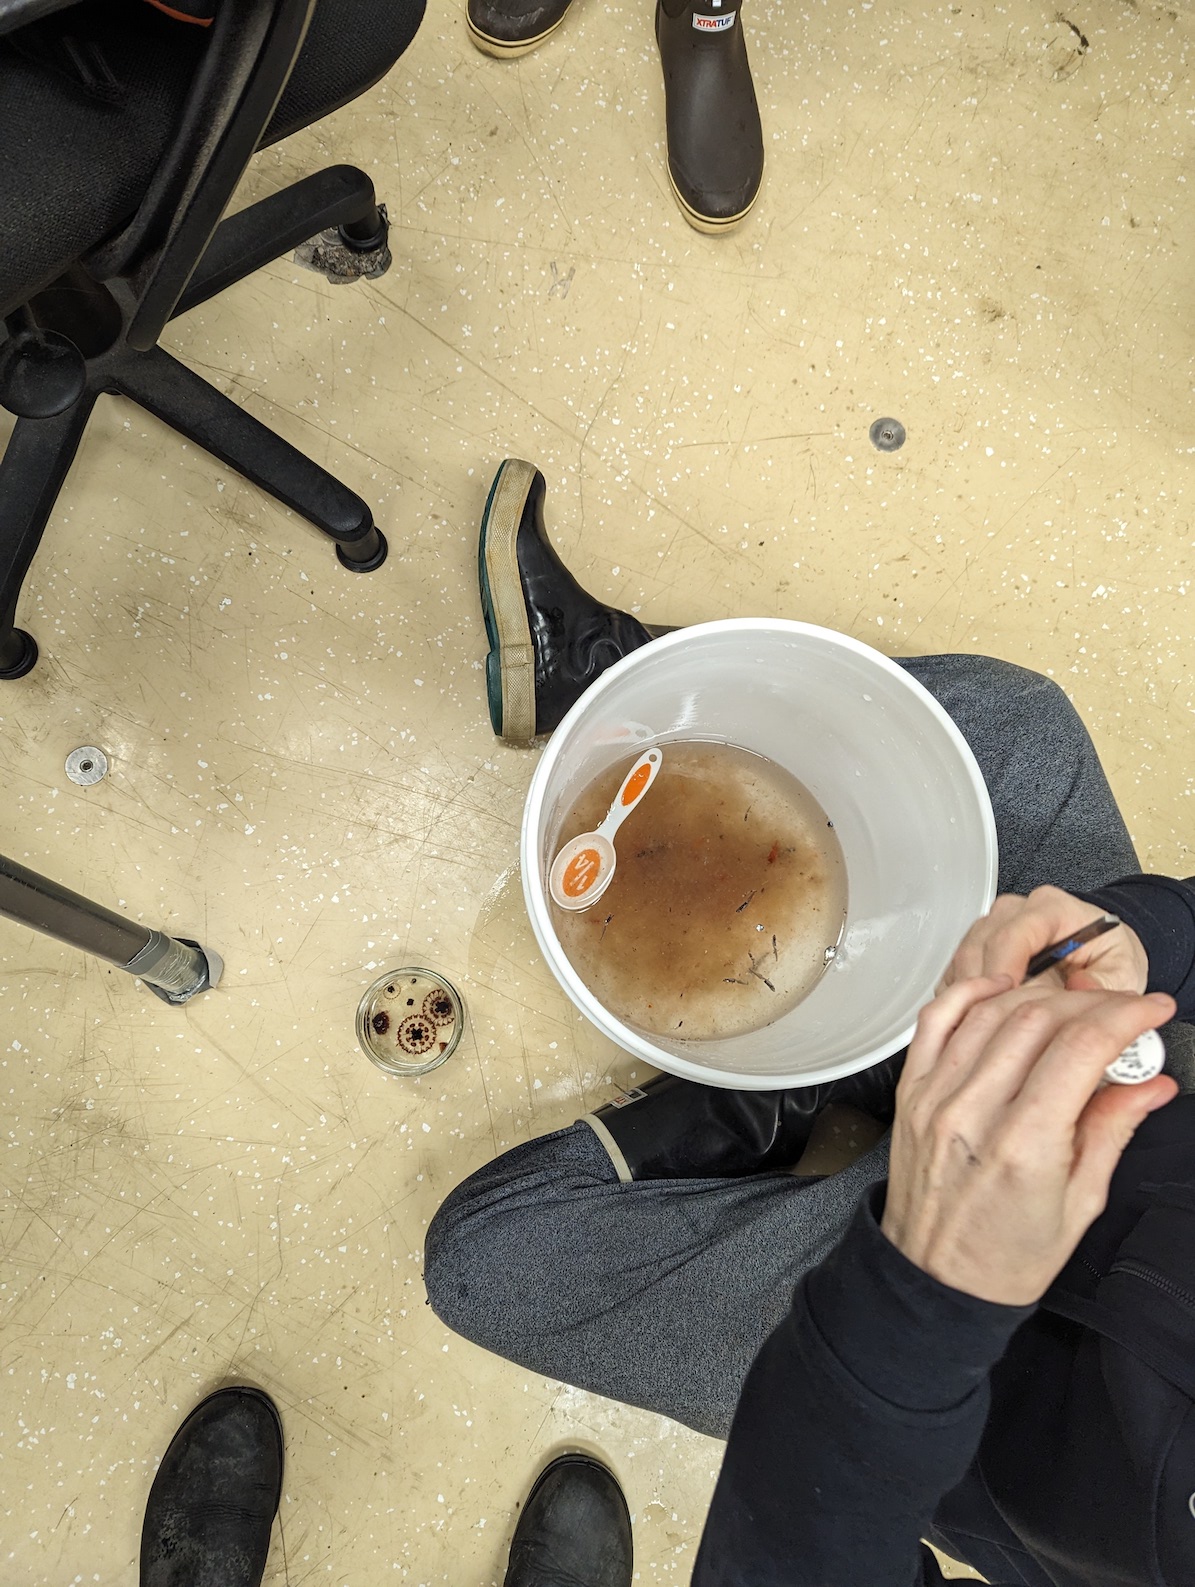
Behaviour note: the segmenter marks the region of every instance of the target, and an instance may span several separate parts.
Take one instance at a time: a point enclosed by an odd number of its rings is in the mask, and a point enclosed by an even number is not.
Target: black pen
[[[1067,938],[1044,949],[1030,959],[1025,978],[1036,977],[1074,952],[1080,947],[1122,924],[1118,917],[1104,915]]]

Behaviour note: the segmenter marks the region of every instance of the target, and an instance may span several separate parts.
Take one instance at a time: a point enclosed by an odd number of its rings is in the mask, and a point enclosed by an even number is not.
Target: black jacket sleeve
[[[1017,1327],[1034,1309],[999,1306],[946,1287],[912,1264],[887,1239],[879,1227],[886,1186],[868,1192],[841,1244],[797,1286],[791,1310],[761,1348],[744,1384],[696,1563],[693,1587],[908,1587],[938,1579],[924,1562],[919,1542],[942,1495],[962,1479],[978,1447],[989,1404],[988,1375]]]
[[[1179,1005],[1177,1019],[1195,1020],[1195,879],[1185,881],[1150,875],[1128,876],[1103,888],[1079,896],[1121,918],[1134,929],[1145,947],[1150,968],[1147,990],[1173,994]]]

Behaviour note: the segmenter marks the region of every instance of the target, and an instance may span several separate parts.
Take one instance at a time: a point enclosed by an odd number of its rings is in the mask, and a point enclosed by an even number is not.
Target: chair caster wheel
[[[388,544],[382,532],[374,526],[373,533],[376,538],[376,544],[372,537],[368,536],[359,544],[366,549],[366,555],[364,560],[351,554],[357,547],[347,547],[337,544],[336,551],[338,559],[345,568],[353,572],[366,573],[374,571],[384,563],[388,554]],[[371,546],[375,548],[371,551],[367,548]]]
[[[32,636],[25,631],[14,628],[8,641],[0,647],[0,681],[14,681],[23,677],[33,670],[39,658],[38,646]]]

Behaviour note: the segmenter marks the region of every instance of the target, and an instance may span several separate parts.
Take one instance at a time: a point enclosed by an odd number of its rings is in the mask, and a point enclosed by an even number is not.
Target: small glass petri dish
[[[356,1029],[359,1044],[372,1062],[389,1074],[412,1076],[424,1075],[447,1061],[457,1047],[465,1025],[462,1000],[453,985],[433,970],[411,966],[395,969],[377,978],[366,990],[357,1008]]]

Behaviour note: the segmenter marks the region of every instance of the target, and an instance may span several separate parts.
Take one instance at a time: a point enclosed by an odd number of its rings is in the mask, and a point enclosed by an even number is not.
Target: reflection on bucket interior
[[[549,903],[556,935],[578,975],[612,1015],[648,1033],[695,1041],[737,1036],[771,1024],[807,997],[833,958],[846,921],[848,894],[845,860],[831,818],[801,781],[771,760],[725,741],[671,741],[651,793],[627,819],[618,836],[619,864],[609,888],[591,909],[570,913]],[[583,789],[558,829],[556,845],[597,826],[632,762],[624,756]]]

